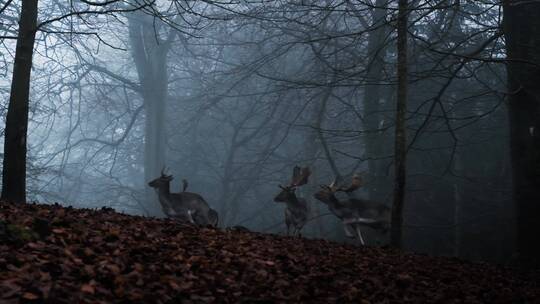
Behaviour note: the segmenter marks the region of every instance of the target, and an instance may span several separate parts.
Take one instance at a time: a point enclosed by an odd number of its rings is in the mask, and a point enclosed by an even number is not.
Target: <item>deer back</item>
[[[170,196],[170,202],[174,210],[190,210],[199,212],[207,214],[209,210],[209,206],[207,202],[198,194],[190,192],[182,192],[180,193],[172,193]]]
[[[355,210],[355,212],[359,217],[376,219],[389,217],[390,213],[390,208],[381,203],[375,201],[364,199],[359,199],[354,198],[347,200],[346,205],[353,207]]]
[[[359,218],[368,219],[372,219],[375,221],[389,221],[390,217],[390,208],[381,203],[375,201],[364,199],[355,198],[339,199],[334,195],[336,194],[328,189],[322,189],[314,195],[316,199],[328,205],[329,210],[335,215],[342,220],[347,221]]]

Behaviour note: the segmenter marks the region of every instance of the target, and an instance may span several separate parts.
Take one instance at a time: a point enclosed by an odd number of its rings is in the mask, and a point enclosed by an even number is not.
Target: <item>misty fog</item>
[[[85,208],[111,207],[120,212],[146,216],[165,217],[156,192],[147,184],[164,172],[173,176],[171,192],[182,192],[182,179],[188,181],[188,191],[200,194],[219,215],[219,227],[243,226],[258,232],[285,234],[285,204],[273,201],[285,185],[290,185],[294,166],[307,167],[312,171],[306,184],[297,188],[296,195],[308,200],[309,216],[300,234],[304,237],[354,243],[345,233],[342,222],[314,194],[326,185],[349,185],[353,176],[361,176],[362,184],[358,190],[336,195],[341,199],[353,197],[392,207],[395,178],[396,99],[398,95],[397,1],[150,1],[136,0],[114,1],[97,6],[88,1],[41,0],[39,4],[30,83],[26,177],[27,200]],[[406,179],[403,218],[403,247],[411,251],[506,263],[515,258],[516,218],[513,197],[509,129],[506,43],[501,28],[502,13],[500,1],[409,1],[407,40]],[[0,83],[2,134],[10,98],[21,1],[1,1],[0,6]],[[364,230],[367,245],[389,245],[389,238],[368,227]]]

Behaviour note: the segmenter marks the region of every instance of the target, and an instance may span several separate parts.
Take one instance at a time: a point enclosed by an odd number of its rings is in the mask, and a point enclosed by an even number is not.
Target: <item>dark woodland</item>
[[[537,303],[540,297],[540,1],[512,0],[309,0],[303,1],[215,0],[0,0],[0,125],[2,177],[0,201],[0,303],[468,303]]]

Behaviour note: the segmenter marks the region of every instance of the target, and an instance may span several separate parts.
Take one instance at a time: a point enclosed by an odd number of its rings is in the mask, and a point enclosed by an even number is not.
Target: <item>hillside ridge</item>
[[[373,247],[359,247],[334,243],[330,241],[288,237],[262,233],[203,228],[178,223],[168,220],[120,214],[109,208],[95,210],[39,204],[15,205],[0,202],[0,303],[240,303],[444,303],[540,303],[540,288],[537,281],[520,275],[511,270],[482,263],[471,263],[456,259],[403,253],[396,250]]]

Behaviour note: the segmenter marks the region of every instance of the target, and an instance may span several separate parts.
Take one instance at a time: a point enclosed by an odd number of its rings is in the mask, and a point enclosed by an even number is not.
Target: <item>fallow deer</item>
[[[292,226],[294,236],[297,236],[307,221],[309,212],[308,202],[303,198],[297,197],[296,190],[298,187],[306,184],[311,173],[310,169],[308,167],[302,168],[295,166],[293,170],[293,175],[290,183],[286,186],[278,185],[282,190],[274,199],[275,202],[281,202],[286,204],[285,213],[285,221],[287,228],[287,235],[290,235],[290,231]]]
[[[207,202],[198,194],[185,191],[187,187],[187,182],[184,183],[184,190],[180,193],[170,193],[170,183],[173,179],[173,175],[166,175],[163,169],[161,172],[161,176],[149,182],[148,185],[156,190],[163,211],[167,217],[173,218],[178,220],[190,222],[199,225],[208,225],[217,226],[218,220],[218,215],[216,211],[210,208]]]
[[[336,192],[344,192],[349,194],[362,187],[362,180],[360,176],[354,175],[350,185],[338,187],[335,181],[329,185],[321,185],[321,190],[315,193],[314,197],[318,200],[326,204],[331,212],[342,221],[346,235],[349,237],[357,237],[362,245],[366,245],[362,235],[361,230],[361,226],[368,226],[385,234],[389,228],[390,208],[381,203],[376,202],[369,200],[356,198],[340,199],[336,197]]]

